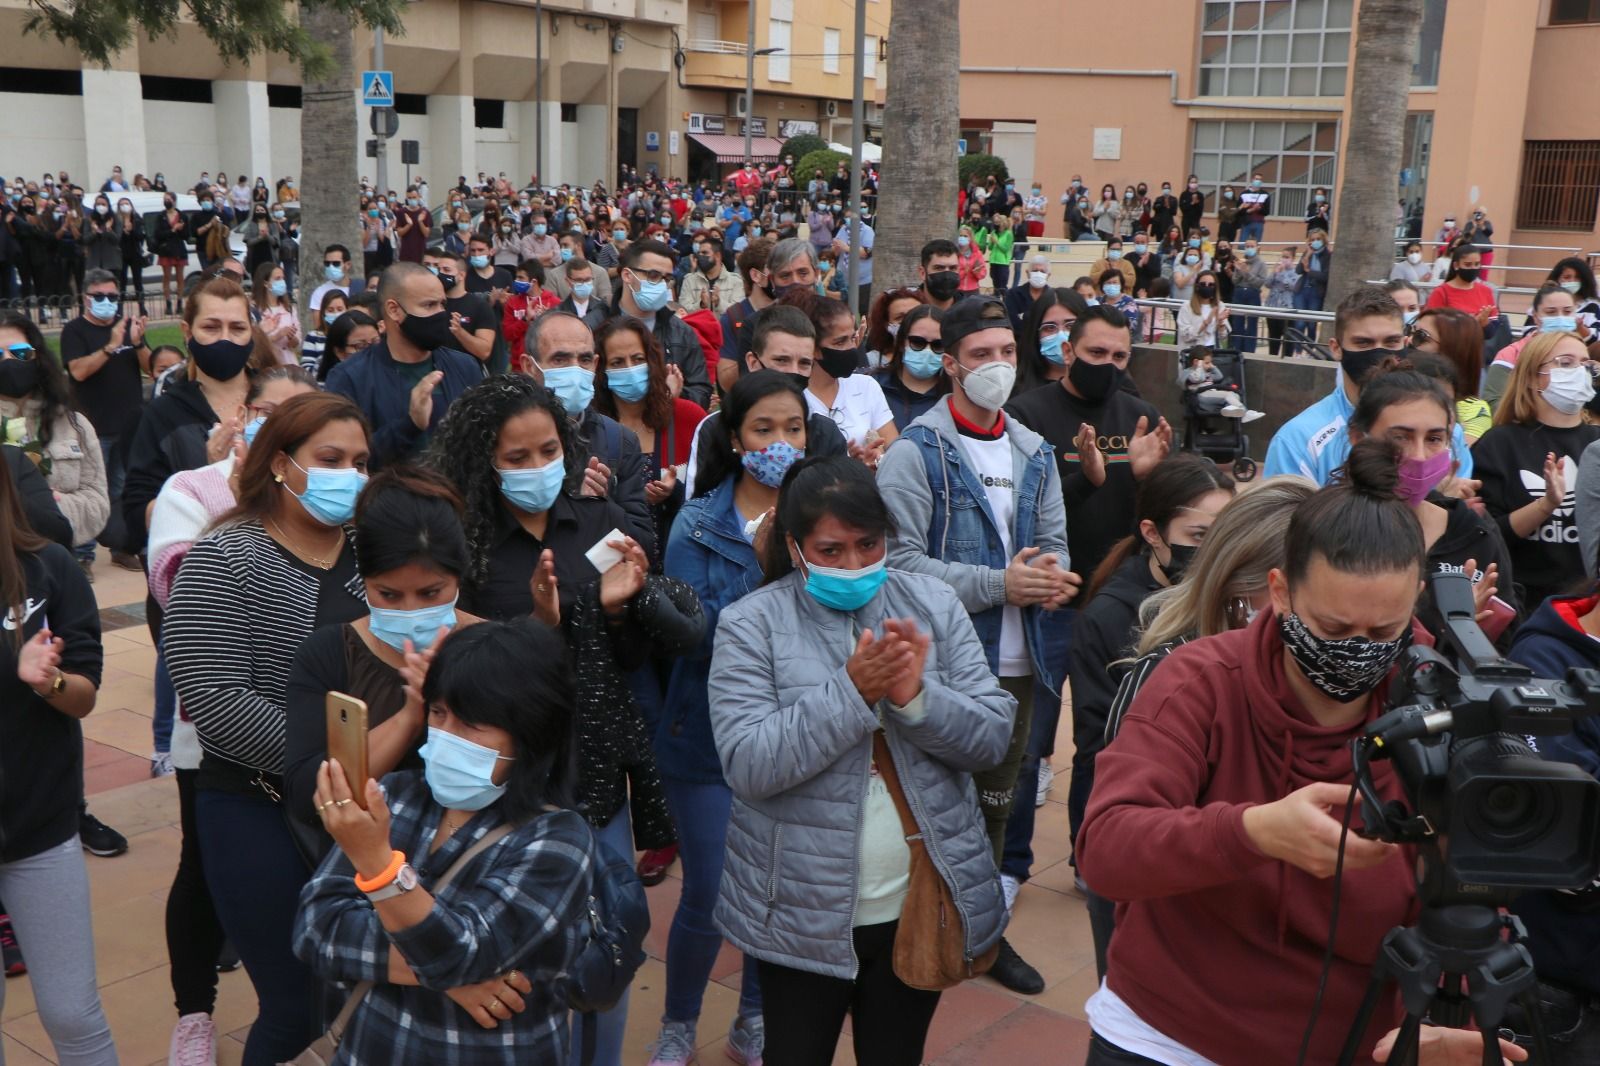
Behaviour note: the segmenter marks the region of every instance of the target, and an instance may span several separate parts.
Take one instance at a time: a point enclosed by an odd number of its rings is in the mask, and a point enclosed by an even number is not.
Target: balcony
[[[732,55],[744,56],[748,47],[744,41],[728,41],[711,39],[689,38],[684,42],[684,50],[689,53]]]
[[[745,83],[747,45],[742,41],[731,41],[707,38],[689,38],[684,43],[685,59],[683,75],[686,84],[706,88],[729,88],[742,89]]]

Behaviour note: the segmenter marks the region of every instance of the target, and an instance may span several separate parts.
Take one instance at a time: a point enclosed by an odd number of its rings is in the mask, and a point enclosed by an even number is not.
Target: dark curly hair
[[[511,418],[530,410],[543,410],[553,418],[567,471],[565,492],[577,491],[588,456],[558,399],[550,390],[521,374],[499,374],[469,387],[451,406],[443,422],[433,434],[426,457],[427,463],[451,481],[460,492],[465,506],[463,524],[470,553],[468,580],[477,584],[486,576],[496,516],[503,505],[499,479],[493,461],[501,429]]]

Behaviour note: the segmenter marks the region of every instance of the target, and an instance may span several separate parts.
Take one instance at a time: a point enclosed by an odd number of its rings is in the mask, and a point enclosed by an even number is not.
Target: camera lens
[[[1476,801],[1466,813],[1468,823],[1482,842],[1506,849],[1516,849],[1538,842],[1551,830],[1557,815],[1550,791],[1539,783],[1520,781],[1502,781],[1491,784],[1475,797]]]

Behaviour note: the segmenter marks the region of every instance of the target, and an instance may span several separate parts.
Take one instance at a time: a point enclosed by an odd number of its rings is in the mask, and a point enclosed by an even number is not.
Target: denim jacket
[[[890,566],[939,578],[951,586],[969,612],[992,670],[998,675],[1000,638],[1005,597],[1004,571],[1009,563],[986,491],[963,453],[948,403],[938,404],[913,422],[885,454],[877,473],[880,490],[895,520],[897,531],[889,546]],[[1042,554],[1056,553],[1063,569],[1069,568],[1065,514],[1054,450],[1041,436],[1009,418],[1005,428],[1012,447],[1016,498],[1010,539],[1012,555],[1026,547],[1038,547]],[[1053,661],[1046,652],[1045,611],[1035,605],[1022,609],[1025,637],[1037,680],[1058,693],[1066,663]]]
[[[665,698],[665,709],[656,726],[654,744],[661,775],[693,784],[723,783],[724,777],[709,723],[708,683],[713,645],[721,610],[761,584],[763,574],[752,544],[743,536],[743,522],[734,504],[735,479],[730,477],[708,494],[691,499],[681,508],[672,526],[665,555],[665,574],[689,584],[699,598],[706,618],[705,635],[698,646],[674,660]]]

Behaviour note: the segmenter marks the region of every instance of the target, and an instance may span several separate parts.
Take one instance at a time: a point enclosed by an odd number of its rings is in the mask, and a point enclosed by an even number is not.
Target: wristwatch
[[[393,879],[382,887],[366,893],[369,899],[374,903],[397,897],[416,888],[419,883],[415,869],[407,862],[401,864]]]

